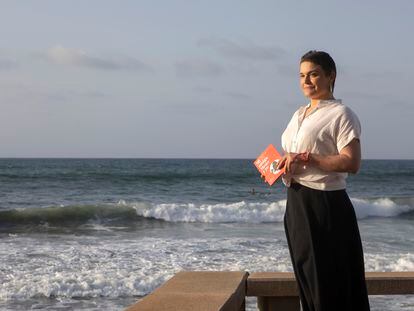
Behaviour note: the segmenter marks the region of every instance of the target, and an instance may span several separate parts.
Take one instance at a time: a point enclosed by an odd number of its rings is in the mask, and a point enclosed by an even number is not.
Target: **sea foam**
[[[134,235],[119,237],[71,236],[50,239],[46,236],[41,237],[13,236],[0,240],[0,281],[0,300],[11,300],[39,297],[60,298],[123,297],[142,296],[151,292],[180,270],[247,271],[251,272],[266,271],[293,271],[286,243],[280,232],[280,236],[266,238],[254,237],[189,238],[183,239],[145,237],[136,239]],[[376,253],[365,252],[365,265],[367,271],[412,271],[414,267],[414,253],[396,251]]]
[[[203,204],[186,203],[150,204],[139,203],[141,202],[127,204],[125,201],[120,201],[118,205],[129,205],[135,208],[138,215],[143,217],[160,219],[171,222],[201,222],[205,223],[226,222],[259,223],[266,222],[279,222],[283,221],[285,210],[286,200],[280,200],[275,202],[267,202],[259,203],[242,201],[233,203]],[[351,198],[358,219],[370,217],[392,217],[414,211],[414,207],[411,197],[404,200],[399,199],[400,204],[398,204],[390,198],[368,199]]]

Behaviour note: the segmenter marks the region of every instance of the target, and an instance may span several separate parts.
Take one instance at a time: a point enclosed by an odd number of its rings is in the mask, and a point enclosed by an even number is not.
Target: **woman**
[[[282,144],[285,154],[278,167],[286,169],[282,179],[288,189],[286,211],[284,217],[285,230],[303,311],[361,311],[370,310],[365,280],[363,249],[353,206],[345,190],[347,173],[355,173],[359,170],[361,159],[360,134],[360,123],[353,111],[334,98],[333,93],[336,75],[335,63],[328,53],[320,51],[310,51],[301,58],[300,67],[300,84],[304,95],[310,99],[310,103],[297,109],[282,136]]]

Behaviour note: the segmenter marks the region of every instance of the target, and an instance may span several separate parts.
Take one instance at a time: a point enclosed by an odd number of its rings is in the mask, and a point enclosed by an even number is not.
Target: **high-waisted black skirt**
[[[301,303],[304,311],[363,311],[370,310],[365,279],[364,259],[362,245],[354,208],[345,190],[329,191],[316,190],[294,183],[288,189],[288,196],[284,222],[286,235],[293,267],[298,286]]]

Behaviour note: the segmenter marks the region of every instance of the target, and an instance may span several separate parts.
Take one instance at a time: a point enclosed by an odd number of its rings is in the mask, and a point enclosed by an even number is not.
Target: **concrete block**
[[[247,274],[247,272],[232,271],[181,271],[153,292],[135,304],[126,309],[126,311],[171,311],[175,310],[186,311],[237,311],[244,310]]]

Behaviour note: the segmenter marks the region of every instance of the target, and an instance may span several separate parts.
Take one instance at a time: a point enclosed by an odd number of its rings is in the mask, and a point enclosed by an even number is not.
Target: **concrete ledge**
[[[250,274],[242,271],[181,271],[161,286],[138,302],[125,310],[128,311],[150,311],[154,310],[161,311],[171,310],[190,311],[240,311],[245,310],[245,296],[257,296],[259,310],[266,311],[300,311],[298,292],[294,274],[289,272],[258,272]],[[366,272],[366,279],[369,295],[405,295],[414,294],[414,272]]]
[[[262,296],[281,297],[298,296],[298,292],[295,278],[293,273],[287,272],[258,272],[256,273],[251,273],[247,280],[247,296]],[[397,295],[414,294],[414,272],[366,272],[366,280],[368,292],[369,295]]]
[[[414,272],[366,272],[366,279],[367,287],[369,295],[403,295],[414,294]]]
[[[161,286],[138,302],[126,309],[126,311],[173,310],[192,311],[196,310],[203,311],[235,311],[244,310],[245,302],[246,283],[248,272],[230,271],[181,271]]]
[[[258,272],[256,273],[251,273],[247,280],[247,287],[246,296],[264,296],[281,297],[298,296],[298,292],[297,288],[296,281],[294,274],[289,272]]]

